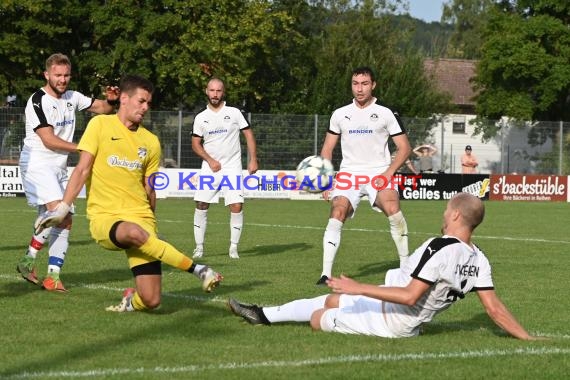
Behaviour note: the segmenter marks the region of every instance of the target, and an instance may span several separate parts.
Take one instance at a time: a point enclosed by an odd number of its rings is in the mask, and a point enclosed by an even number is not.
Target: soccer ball
[[[313,193],[319,193],[323,191],[331,189],[334,175],[334,168],[331,162],[327,159],[320,156],[314,155],[315,156],[310,156],[302,160],[297,167],[296,171],[297,189]]]

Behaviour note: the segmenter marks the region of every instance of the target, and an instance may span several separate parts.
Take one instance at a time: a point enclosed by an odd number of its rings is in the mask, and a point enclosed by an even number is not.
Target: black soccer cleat
[[[247,305],[239,303],[237,300],[230,298],[228,301],[228,305],[231,311],[236,315],[241,317],[251,324],[256,325],[262,324],[266,325],[270,325],[270,323],[267,319],[262,310],[262,308],[256,305]]]
[[[325,275],[322,275],[320,279],[316,282],[316,285],[321,285],[326,286],[327,284],[327,282],[326,281],[330,279]]]

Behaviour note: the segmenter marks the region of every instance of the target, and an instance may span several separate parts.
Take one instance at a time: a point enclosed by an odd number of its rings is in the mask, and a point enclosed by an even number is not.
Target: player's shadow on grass
[[[240,250],[240,254],[249,255],[253,255],[257,256],[278,254],[288,252],[296,251],[303,252],[307,250],[313,249],[313,245],[304,243],[292,243],[290,244],[275,244],[258,246],[245,250]]]
[[[347,274],[347,275],[355,277],[374,276],[378,277],[378,284],[383,284],[386,271],[400,267],[399,266],[399,260],[394,260],[390,261],[384,261],[376,263],[367,264],[360,267],[358,272],[353,274]]]
[[[448,334],[455,331],[460,332],[483,332],[486,334],[492,334],[496,336],[506,336],[506,334],[499,329],[497,327],[492,321],[486,313],[476,313],[471,316],[471,318],[461,321],[439,321],[436,319],[432,322],[424,325],[422,328],[422,335],[429,336],[443,334]]]
[[[126,268],[105,269],[89,272],[66,272],[62,273],[62,280],[66,284],[86,285],[90,285],[100,283],[106,283],[118,281],[132,280],[133,276],[130,270]]]
[[[26,243],[29,241],[23,240],[22,244],[14,246],[0,246],[0,251],[4,252],[7,251],[11,250],[18,251],[22,252],[22,257],[25,253],[27,248],[28,247]],[[93,240],[89,239],[90,240],[74,240],[70,242],[71,245],[76,246],[83,246],[93,244],[95,244]],[[47,242],[44,248],[41,252],[47,251]]]

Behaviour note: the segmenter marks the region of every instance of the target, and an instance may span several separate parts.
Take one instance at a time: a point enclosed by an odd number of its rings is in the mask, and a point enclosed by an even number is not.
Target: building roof
[[[424,67],[426,71],[436,82],[437,88],[441,91],[451,94],[453,103],[464,108],[472,108],[475,104],[473,97],[476,95],[469,80],[475,76],[475,66],[477,61],[473,60],[453,59],[424,59]]]

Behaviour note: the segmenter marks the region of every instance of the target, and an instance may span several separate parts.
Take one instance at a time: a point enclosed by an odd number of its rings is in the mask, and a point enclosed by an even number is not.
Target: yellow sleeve
[[[85,151],[90,153],[94,156],[96,156],[98,150],[100,133],[101,127],[101,116],[96,116],[89,121],[86,129],[81,138],[77,148],[78,151]]]

